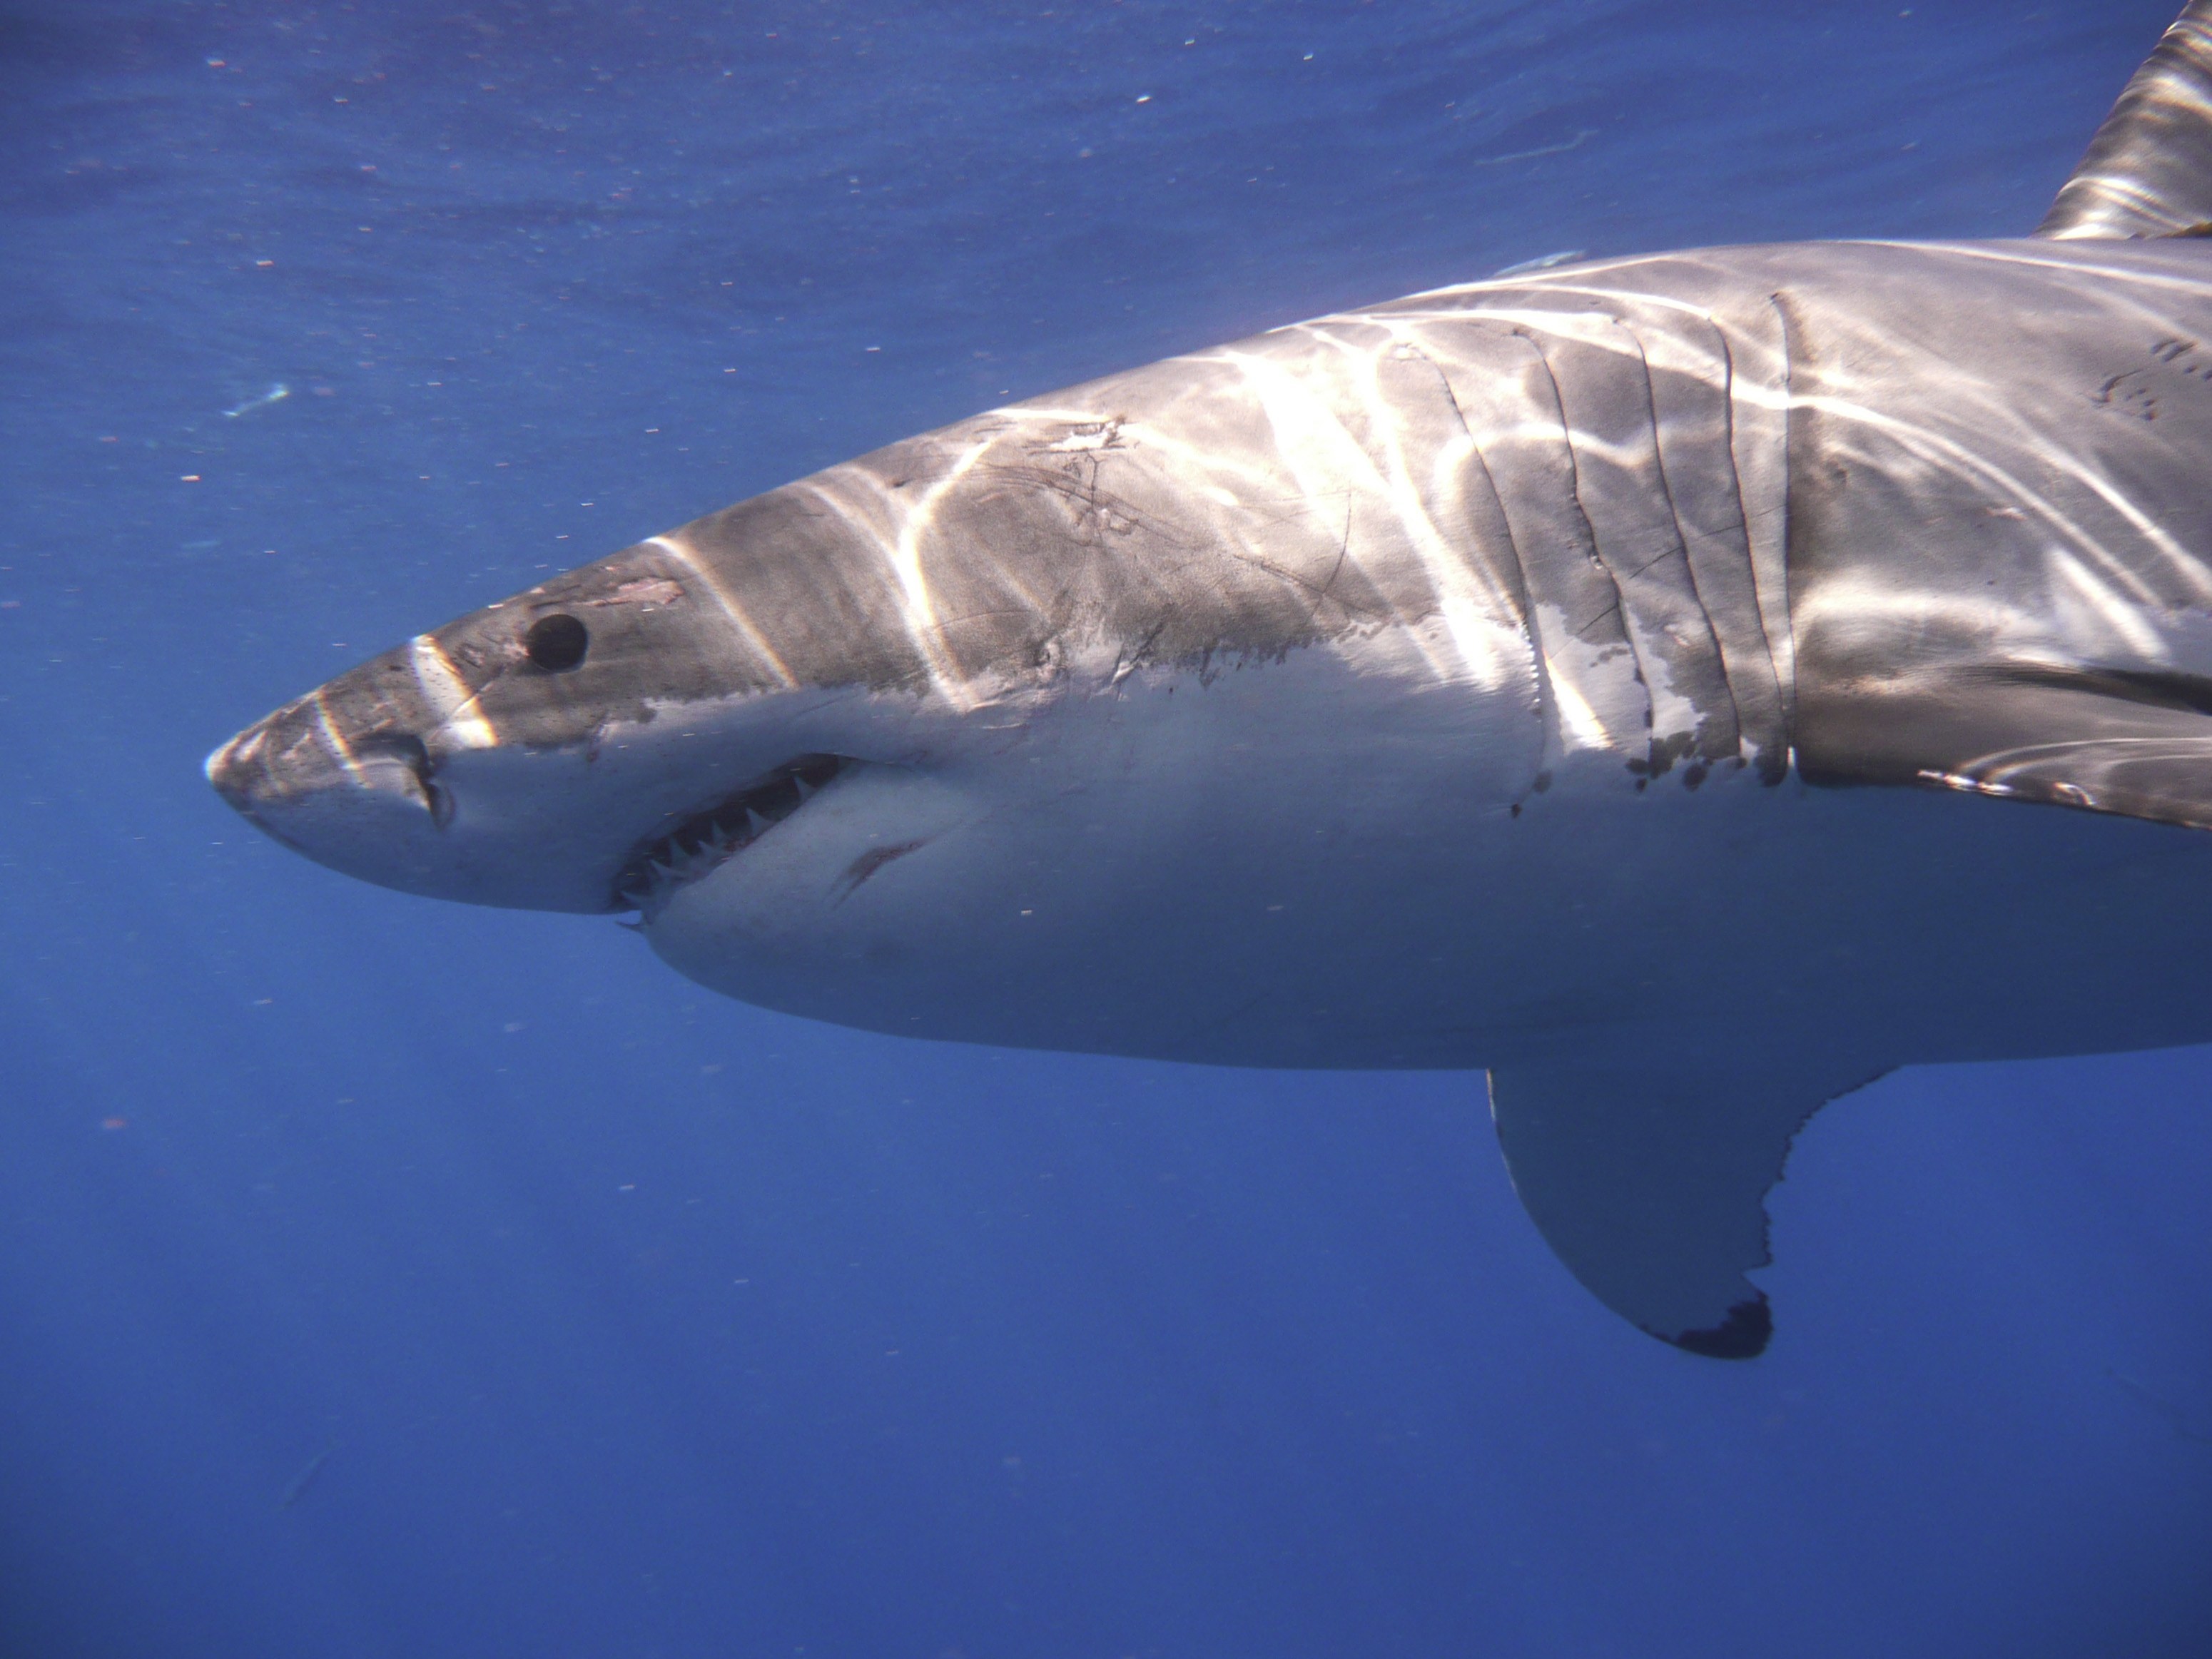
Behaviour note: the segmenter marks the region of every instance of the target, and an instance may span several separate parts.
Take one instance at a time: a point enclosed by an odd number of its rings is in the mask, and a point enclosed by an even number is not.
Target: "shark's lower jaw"
[[[712,805],[684,818],[639,848],[616,874],[611,908],[637,911],[644,921],[654,921],[681,886],[707,876],[800,810],[815,793],[859,763],[837,755],[808,754],[788,760]]]

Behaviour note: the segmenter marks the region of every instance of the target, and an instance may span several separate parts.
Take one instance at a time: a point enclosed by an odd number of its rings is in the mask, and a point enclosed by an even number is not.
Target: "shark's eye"
[[[524,638],[524,648],[532,663],[541,669],[554,673],[574,669],[584,660],[589,644],[589,633],[581,621],[568,613],[554,613],[542,617],[532,625]]]

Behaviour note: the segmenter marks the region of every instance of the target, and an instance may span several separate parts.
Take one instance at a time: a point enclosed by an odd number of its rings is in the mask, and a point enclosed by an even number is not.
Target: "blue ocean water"
[[[1815,1120],[1773,1198],[1775,1346],[1753,1364],[1703,1363],[1638,1335],[1574,1284],[1513,1200],[1474,1076],[1242,1073],[902,1042],[777,1018],[700,993],[606,921],[461,908],[349,884],[256,836],[204,787],[200,757],[266,708],[394,641],[654,531],[911,431],[1116,367],[1544,255],[1807,237],[2007,235],[2031,228],[2176,0],[1887,4],[1630,1],[989,4],[15,0],[0,11],[0,1654],[87,1656],[1917,1656],[2142,1659],[2212,1653],[2212,1050],[1899,1073]]]

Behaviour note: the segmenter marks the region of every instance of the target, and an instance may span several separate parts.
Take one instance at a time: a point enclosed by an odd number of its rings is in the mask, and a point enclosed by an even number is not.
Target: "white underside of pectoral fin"
[[[1746,1275],[1770,1261],[1764,1195],[1780,1176],[1794,1135],[1824,1103],[1872,1080],[1887,1067],[1828,1058],[1813,1065],[1708,1066],[1617,1064],[1508,1067],[1488,1074],[1492,1113],[1515,1188],[1542,1236],[1565,1265],[1599,1299],[1648,1333],[1692,1352],[1720,1358],[1751,1358],[1765,1350],[1772,1326],[1765,1296]]]

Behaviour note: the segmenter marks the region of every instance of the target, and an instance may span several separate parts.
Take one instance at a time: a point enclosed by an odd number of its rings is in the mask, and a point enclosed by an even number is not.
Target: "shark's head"
[[[579,912],[660,908],[680,876],[699,878],[858,763],[844,748],[897,761],[896,720],[824,720],[836,710],[914,713],[913,664],[882,649],[871,618],[854,617],[836,667],[796,666],[793,628],[772,641],[749,620],[753,606],[789,625],[806,611],[836,608],[836,596],[816,591],[795,607],[781,605],[679,535],[643,543],[410,641],[283,708],[223,745],[206,763],[210,779],[239,811],[280,841],[343,872],[414,893],[483,904]],[[798,565],[830,575],[799,547],[822,527],[787,495],[733,509],[713,556],[749,550],[767,571]]]
[[[651,539],[410,641],[273,714],[215,752],[209,776],[237,808],[276,838],[337,870],[414,893],[494,905],[636,915],[653,947],[687,975],[744,1000],[880,1030],[1044,1046],[1220,1058],[1324,1058],[1294,1034],[1325,1028],[1331,987],[1403,957],[1407,933],[1376,931],[1376,913],[1444,877],[1421,860],[1439,844],[1463,863],[1481,821],[1503,819],[1531,787],[1540,741],[1525,638],[1506,602],[1439,593],[1414,550],[1348,567],[1342,505],[1309,502],[1236,369],[1185,362],[1156,390],[1143,372],[910,441]],[[1224,391],[1211,405],[1190,393],[1211,373]]]

